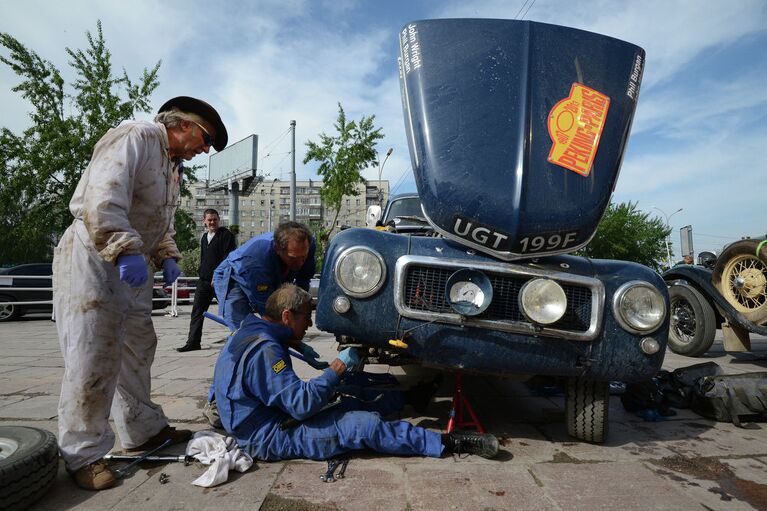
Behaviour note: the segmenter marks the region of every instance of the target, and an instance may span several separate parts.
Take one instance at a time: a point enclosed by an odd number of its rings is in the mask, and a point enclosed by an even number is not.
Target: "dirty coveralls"
[[[164,125],[143,121],[126,121],[110,131],[96,144],[91,162],[83,174],[70,203],[70,210],[75,219],[55,248],[53,268],[54,308],[58,333],[65,366],[59,404],[59,446],[68,470],[74,471],[103,457],[114,446],[114,435],[108,423],[110,407],[123,448],[139,446],[164,428],[168,421],[160,406],[150,401],[150,367],[154,358],[157,341],[151,317],[153,279],[150,274],[142,286],[134,288],[121,281],[116,261],[119,255],[140,254],[153,259],[158,268],[166,258],[180,259],[180,254],[173,239],[173,222],[178,196],[178,168],[168,157],[168,137]]]
[[[251,239],[232,252],[227,257],[214,271],[213,284],[219,306],[219,314],[230,326],[233,330],[239,327],[242,320],[252,312],[263,314],[267,298],[284,283],[292,283],[308,291],[311,279],[315,271],[315,252],[316,246],[313,238],[310,242],[310,247],[305,264],[299,271],[284,271],[281,259],[277,253],[272,232],[268,232]]]
[[[329,367],[319,376],[307,382],[301,381],[293,370],[287,344],[292,331],[284,326],[264,320],[251,314],[243,321],[240,329],[229,338],[217,360],[214,377],[216,399],[224,429],[235,437],[240,447],[254,457],[265,461],[302,458],[320,460],[332,458],[352,450],[369,449],[388,454],[439,457],[443,449],[440,434],[402,421],[383,421],[381,417],[402,408],[405,400],[401,392],[389,391],[379,400],[370,402],[371,395],[361,396],[367,400],[344,399],[340,405],[320,412],[339,388],[340,377]],[[299,424],[283,431],[279,425],[290,418],[301,420]]]

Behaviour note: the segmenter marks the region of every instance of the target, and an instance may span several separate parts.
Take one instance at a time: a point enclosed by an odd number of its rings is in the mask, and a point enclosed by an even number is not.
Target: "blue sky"
[[[767,185],[767,169],[762,157],[767,141],[767,2],[760,0],[637,0],[568,0],[523,0],[373,1],[357,0],[179,1],[133,0],[129,2],[74,0],[62,2],[29,0],[3,3],[0,31],[10,34],[67,72],[65,47],[85,48],[85,31],[94,31],[99,18],[117,70],[124,67],[132,77],[161,59],[160,86],[152,97],[155,108],[174,95],[192,95],[206,99],[220,110],[233,142],[255,133],[260,137],[259,169],[271,178],[289,179],[291,138],[285,135],[291,119],[297,120],[297,168],[299,179],[313,177],[313,169],[302,165],[303,143],[322,131],[331,132],[339,100],[351,118],[374,114],[386,137],[379,146],[380,152],[395,149],[382,172],[399,191],[414,191],[402,116],[396,63],[398,30],[409,21],[427,18],[462,17],[514,18],[529,7],[525,19],[575,27],[616,37],[644,47],[648,55],[636,116],[614,200],[638,202],[639,209],[663,217],[654,206],[671,216],[672,242],[679,247],[679,227],[693,225],[695,251],[714,250],[739,237],[767,233],[763,202]],[[18,131],[27,125],[29,107],[9,89],[18,82],[5,65],[0,70],[0,125]],[[369,169],[364,176],[376,179],[378,169]]]

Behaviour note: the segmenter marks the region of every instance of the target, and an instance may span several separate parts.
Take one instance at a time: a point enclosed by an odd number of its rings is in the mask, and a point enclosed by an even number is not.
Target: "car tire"
[[[748,239],[736,242],[728,246],[718,258],[712,274],[712,282],[726,300],[740,313],[748,320],[758,324],[764,324],[767,320],[767,265],[756,255],[756,250],[761,241]]]
[[[670,307],[670,325],[668,341],[668,347],[675,353],[692,357],[698,357],[704,355],[710,348],[714,341],[716,330],[716,318],[714,310],[701,293],[691,286],[684,284],[676,284],[669,287]]]
[[[0,509],[14,511],[25,509],[47,492],[53,484],[58,470],[58,448],[54,435],[48,431],[30,427],[0,426]]]
[[[6,296],[0,296],[0,322],[16,320],[21,314],[21,308],[17,305],[13,305],[6,302],[13,302],[18,301],[13,298]]]
[[[608,430],[609,392],[609,383],[591,381],[578,378],[569,378],[566,383],[565,414],[568,432],[571,436],[580,440],[592,443],[601,443],[605,441]]]

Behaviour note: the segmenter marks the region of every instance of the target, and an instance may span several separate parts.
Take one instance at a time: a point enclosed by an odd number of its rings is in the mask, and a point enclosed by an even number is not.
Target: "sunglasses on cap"
[[[215,141],[214,137],[212,137],[204,127],[198,123],[194,121],[189,121],[196,125],[201,129],[203,137],[203,141],[206,146],[213,146]]]

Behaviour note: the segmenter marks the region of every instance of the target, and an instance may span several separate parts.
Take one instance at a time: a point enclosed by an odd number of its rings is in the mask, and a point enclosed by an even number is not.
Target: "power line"
[[[513,19],[516,19],[523,20],[527,13],[534,4],[536,0],[525,0],[517,13],[514,17]],[[530,2],[527,8],[524,12],[520,18],[520,15],[525,8],[525,7],[528,3],[529,2]]]
[[[524,13],[520,19],[520,20],[525,18],[530,9],[534,4],[536,0],[532,0],[532,1],[525,12]]]

